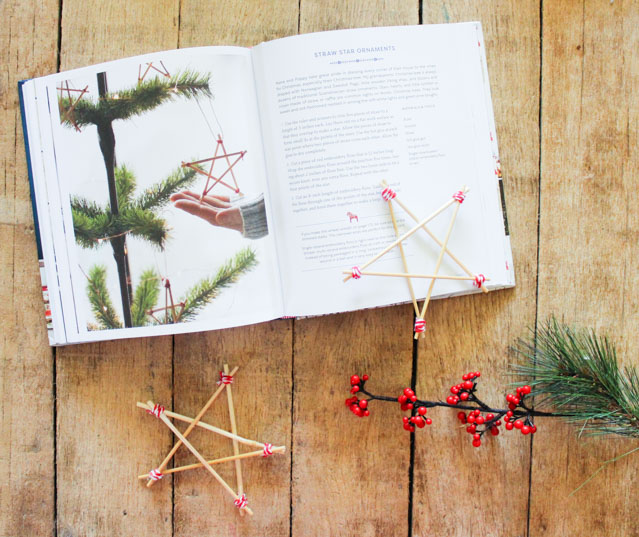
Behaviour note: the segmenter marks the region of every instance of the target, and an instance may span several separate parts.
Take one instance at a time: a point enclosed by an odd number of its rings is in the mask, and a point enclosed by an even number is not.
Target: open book
[[[482,33],[480,23],[344,30],[289,37],[251,47],[207,47],[160,52],[111,62],[22,82],[20,91],[50,342],[55,345],[108,339],[199,331],[251,324],[280,317],[327,314],[410,301],[407,283],[403,278],[365,278],[344,283],[344,270],[367,260],[397,238],[379,185],[386,180],[419,217],[429,214],[465,185],[471,188],[447,244],[473,271],[487,275],[489,290],[515,285]],[[440,250],[426,235],[415,235],[403,245],[413,272],[429,272]],[[478,291],[468,281],[436,280],[433,299]],[[377,269],[403,271],[399,253],[392,251],[377,262]],[[444,255],[440,272],[462,274],[457,264]],[[449,218],[428,224],[435,235],[445,236]],[[415,223],[400,211],[396,211],[400,233]],[[413,279],[417,297],[424,297],[429,282]]]

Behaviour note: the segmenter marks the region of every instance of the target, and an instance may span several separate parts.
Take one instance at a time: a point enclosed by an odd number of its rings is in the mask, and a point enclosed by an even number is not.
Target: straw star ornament
[[[347,275],[344,279],[345,282],[352,278],[359,279],[365,276],[399,277],[406,279],[416,316],[414,327],[415,339],[425,336],[426,323],[424,319],[433,291],[435,281],[439,279],[446,280],[467,280],[487,294],[488,290],[484,284],[488,279],[482,274],[473,274],[448,248],[448,243],[451,236],[458,212],[469,190],[466,186],[453,194],[451,198],[438,209],[424,219],[419,219],[398,197],[396,192],[383,182],[382,198],[388,203],[391,218],[397,239],[361,266],[355,266],[348,270],[342,271]],[[409,270],[407,259],[403,247],[403,242],[421,229],[441,248],[432,273],[428,274],[414,273]],[[400,250],[404,272],[389,272],[367,271],[367,268],[396,247]],[[451,206],[455,206],[444,239],[440,240],[427,226],[429,222],[438,216]],[[416,225],[405,233],[400,235],[392,203],[397,203],[411,219],[415,221]],[[429,279],[430,283],[422,307],[420,308],[413,289],[412,279]],[[440,271],[443,259],[446,254],[454,261],[467,276],[444,275]]]
[[[276,453],[281,454],[285,452],[285,446],[274,446],[269,443],[263,443],[237,435],[237,430],[231,385],[238,367],[229,372],[228,365],[224,365],[224,370],[219,373],[218,387],[194,419],[168,410],[164,407],[151,401],[146,403],[138,402],[137,406],[160,420],[171,430],[178,440],[159,466],[144,474],[137,476],[141,480],[147,480],[146,486],[150,487],[166,475],[204,467],[233,499],[234,505],[239,509],[241,514],[247,513],[253,516],[253,511],[249,508],[244,488],[241,467],[241,460],[250,458],[259,457],[265,458]],[[208,460],[186,439],[195,427],[199,427],[232,440],[234,455]],[[200,421],[204,415],[223,391],[226,391],[231,425],[231,432]],[[194,456],[199,461],[193,464],[167,469],[167,466],[175,454],[183,444]],[[234,490],[219,474],[212,466],[227,462],[235,462],[237,486]],[[190,424],[182,434],[169,418]],[[240,453],[239,444],[259,449],[250,452]]]

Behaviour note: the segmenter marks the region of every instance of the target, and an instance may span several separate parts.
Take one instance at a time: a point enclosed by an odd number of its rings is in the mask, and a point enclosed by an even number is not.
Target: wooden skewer
[[[446,254],[469,276],[474,277],[473,273],[447,248],[445,250]],[[419,221],[417,216],[396,196],[394,200],[415,222]],[[443,244],[431,230],[425,225],[421,226],[425,232],[442,248]],[[481,289],[484,293],[488,293],[490,291],[482,283]],[[382,182],[382,186],[387,186],[386,181]]]
[[[409,291],[412,301],[416,315],[420,314],[419,313],[419,309],[412,284],[411,278],[407,277],[406,280],[408,285]],[[389,200],[388,203],[389,210],[396,237],[399,237],[400,235],[393,208],[391,200]],[[404,251],[403,244],[400,242],[398,245],[400,252],[405,273],[408,273],[409,271],[407,262]]]
[[[474,281],[475,277],[463,276],[453,276],[437,274],[427,275],[412,273],[403,273],[383,272],[361,271],[361,275],[378,276],[383,276],[396,277],[411,278],[434,279],[455,280]],[[343,271],[344,274],[348,274],[351,271]],[[485,281],[490,281],[487,277]]]
[[[434,272],[436,276],[441,266],[446,246],[450,237],[461,203],[457,203],[450,221],[444,241],[436,263]],[[436,279],[432,279],[421,311],[418,318],[423,319],[431,297]],[[415,339],[419,338],[419,333],[415,333]]]
[[[254,447],[264,448],[264,444],[253,440],[248,439],[200,421],[195,425],[197,426],[216,433],[231,439],[235,439],[240,443]],[[182,421],[193,425],[194,419],[168,410],[163,411],[168,417]],[[138,402],[137,406],[146,410],[152,410],[144,403]],[[190,432],[191,426],[187,430]],[[158,468],[162,471],[163,467]]]
[[[231,385],[228,385],[226,390],[227,396],[230,419],[231,426],[231,430],[234,435],[237,435],[237,431],[234,408]],[[244,491],[243,486],[241,463],[240,459],[236,457],[235,464],[237,485],[238,495],[242,495]],[[238,440],[234,438],[232,439],[234,455],[237,457],[240,453]],[[228,363],[223,365],[224,373],[228,375],[229,371]],[[241,510],[240,512],[243,517],[243,513]]]
[[[202,417],[220,394],[226,388],[227,384],[221,384],[214,393],[191,423],[184,433],[184,437],[186,438],[199,422]],[[173,456],[179,448],[182,443],[183,442],[177,441],[169,453],[162,462],[158,468],[159,471],[163,471]],[[150,478],[146,485],[147,487],[151,487],[154,482]],[[239,367],[235,367],[231,373],[231,377],[236,373]]]
[[[263,450],[254,451],[245,453],[207,461],[207,464],[214,465],[241,459],[254,458],[254,457],[263,456]],[[200,462],[173,468],[162,471],[163,475],[166,475],[204,467]],[[271,448],[273,453],[285,453],[285,446],[279,446]],[[139,475],[138,480],[148,479],[149,475],[148,474]]]
[[[454,203],[458,203],[452,198],[432,214],[422,220],[414,227],[405,233],[375,256],[358,268],[363,270],[376,261],[400,243],[412,235],[424,225],[437,216]],[[349,275],[342,281],[347,282],[353,275]],[[462,188],[464,193],[468,192],[467,186]]]
[[[159,416],[159,417],[165,424],[191,452],[235,500],[239,499],[239,496],[211,466],[202,456],[188,441],[173,424],[163,411]],[[247,505],[243,508],[249,515],[253,515],[252,511]],[[154,405],[152,401],[148,401],[147,405],[152,408]]]

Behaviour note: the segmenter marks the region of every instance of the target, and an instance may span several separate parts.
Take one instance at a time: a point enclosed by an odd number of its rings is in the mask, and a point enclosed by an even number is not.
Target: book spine
[[[21,117],[28,175],[33,216],[39,268],[41,278],[45,317],[49,341],[53,345],[53,327],[52,318],[46,274],[44,263],[44,258],[41,239],[39,219],[37,209],[32,166],[31,153],[27,126],[23,87],[27,80],[22,80],[18,82],[18,88]]]

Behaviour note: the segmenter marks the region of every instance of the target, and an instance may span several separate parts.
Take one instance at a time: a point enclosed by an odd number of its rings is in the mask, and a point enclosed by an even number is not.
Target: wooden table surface
[[[639,306],[638,184],[639,4],[621,0],[541,1],[295,0],[259,1],[133,0],[7,0],[0,3],[1,108],[0,295],[1,344],[0,489],[0,535],[5,536],[358,536],[524,536],[639,535],[639,504],[636,500],[639,454],[612,465],[573,496],[569,494],[604,461],[637,445],[616,439],[579,439],[569,426],[541,419],[535,439],[507,433],[475,450],[450,413],[440,409],[433,426],[412,436],[402,430],[398,408],[379,404],[367,420],[358,420],[344,408],[351,373],[368,372],[376,392],[397,393],[414,379],[420,396],[438,398],[466,370],[482,370],[482,393],[494,404],[503,400],[510,342],[552,314],[613,334],[625,363],[637,363]],[[234,330],[50,349],[47,345],[16,84],[22,79],[151,51],[212,44],[250,45],[291,34],[350,27],[450,22],[480,20],[484,29],[517,279],[516,289],[439,301],[428,309],[429,336],[414,348],[410,305],[302,320],[282,320]],[[182,413],[194,415],[214,389],[218,368],[225,361],[241,368],[234,388],[240,433],[287,445],[287,455],[244,463],[246,490],[256,516],[241,518],[227,496],[205,471],[188,472],[145,489],[134,477],[161,459],[173,443],[169,432],[135,408],[135,401],[153,398]],[[191,438],[205,453],[230,452],[228,442],[197,432]],[[228,427],[226,406],[217,404],[208,420]],[[193,459],[187,452],[178,452],[178,463]],[[233,465],[219,469],[231,481]]]

